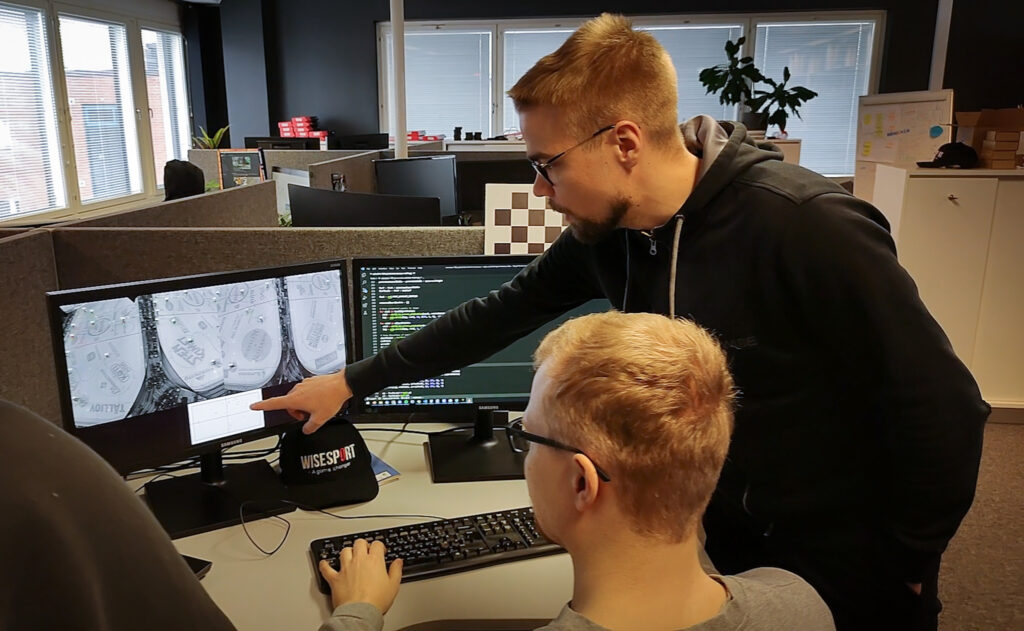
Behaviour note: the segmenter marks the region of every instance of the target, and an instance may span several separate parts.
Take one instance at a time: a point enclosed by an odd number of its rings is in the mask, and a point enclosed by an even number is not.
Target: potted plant
[[[746,38],[742,37],[735,42],[727,41],[724,48],[729,62],[701,70],[699,77],[708,94],[720,92],[719,99],[723,105],[743,104],[747,109],[741,113],[741,121],[749,130],[766,130],[769,124],[777,124],[784,138],[786,134],[785,130],[790,112],[800,118],[798,108],[818,94],[802,86],[789,87],[790,73],[788,66],[784,68],[783,82],[779,83],[773,79],[764,75],[753,63],[752,57],[737,57]],[[771,90],[755,89],[756,84],[767,84]]]
[[[736,42],[727,41],[725,47],[728,63],[703,69],[699,74],[699,79],[706,88],[706,94],[719,93],[719,102],[724,105],[741,105],[753,97],[751,85],[764,81],[764,77],[753,63],[753,58],[749,56],[739,58],[738,54],[746,38],[741,36]],[[766,129],[767,116],[758,117],[764,119],[759,126],[758,120],[750,120],[758,118],[753,109],[742,113],[744,124],[750,129]]]
[[[195,149],[217,149],[230,125],[220,128],[211,138],[204,128],[200,127],[201,136],[193,136],[193,141]]]
[[[787,87],[791,76],[788,66],[783,71],[783,81],[779,83],[768,77],[763,77],[763,82],[771,86],[771,90],[755,89],[753,97],[747,99],[746,104],[753,111],[767,115],[766,125],[778,125],[781,138],[787,137],[786,128],[789,114],[791,113],[802,119],[797,109],[807,101],[817,96],[817,92],[802,86]]]

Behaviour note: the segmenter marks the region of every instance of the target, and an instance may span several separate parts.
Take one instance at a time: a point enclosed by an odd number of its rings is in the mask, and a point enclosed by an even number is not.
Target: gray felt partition
[[[160,203],[148,207],[119,212],[99,217],[64,223],[58,227],[91,228],[181,227],[272,227],[278,225],[276,185],[273,181],[232,188]]]
[[[302,170],[306,170],[312,164],[343,158],[364,153],[364,150],[265,150],[263,154],[269,179],[274,167],[281,167]],[[219,182],[219,176],[216,150],[190,149],[188,155],[188,160],[200,167],[207,182],[212,180]]]
[[[64,289],[148,279],[362,256],[484,254],[484,233],[482,228],[452,227],[410,228],[223,228],[219,229],[159,228],[112,229],[90,228],[53,230],[54,250],[57,258],[59,284]]]
[[[0,310],[6,327],[4,352],[0,354],[0,398],[19,404],[52,421],[59,423],[60,408],[56,388],[56,374],[46,306],[45,292],[58,289],[58,278],[50,231],[34,230],[22,234],[0,239],[0,264],[5,272],[0,277],[0,295],[4,296]]]
[[[376,191],[376,185],[373,162],[380,157],[381,151],[369,151],[346,157],[309,165],[310,188],[332,189],[332,175],[344,176],[348,191],[354,192],[371,193]]]

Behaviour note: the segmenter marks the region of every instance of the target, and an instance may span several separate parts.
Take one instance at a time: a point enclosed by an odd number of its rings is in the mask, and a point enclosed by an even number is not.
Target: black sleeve
[[[411,335],[384,349],[375,355],[352,364],[346,370],[347,380],[356,396],[364,396],[390,386],[435,376],[483,360],[546,323],[591,299],[603,297],[589,264],[587,248],[565,231],[546,253],[537,258],[514,278],[486,296],[467,301]]]
[[[910,276],[899,264],[893,242],[877,209],[847,194],[825,194],[806,202],[788,227],[780,251],[797,311],[808,314],[804,323],[816,344],[853,371],[869,371],[880,392],[882,451],[885,455],[883,478],[888,484],[880,501],[891,544],[893,563],[904,580],[917,583],[927,566],[935,562],[955,532],[973,500],[981,454],[984,423],[990,410],[971,374],[955,354],[944,332],[926,309]]]

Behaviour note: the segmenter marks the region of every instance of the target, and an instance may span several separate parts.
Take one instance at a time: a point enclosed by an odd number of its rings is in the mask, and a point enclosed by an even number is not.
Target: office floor
[[[939,622],[939,631],[1024,630],[1024,424],[989,423],[986,429],[984,449],[975,501],[944,556],[940,584],[940,596],[945,606]]]

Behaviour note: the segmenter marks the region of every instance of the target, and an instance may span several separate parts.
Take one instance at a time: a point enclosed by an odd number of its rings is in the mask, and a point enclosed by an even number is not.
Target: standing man
[[[987,407],[974,381],[919,298],[912,280],[899,264],[884,216],[820,175],[782,161],[781,153],[757,148],[741,126],[700,116],[677,126],[676,77],[668,55],[650,34],[634,31],[626,18],[606,14],[583,25],[555,52],[541,59],[509,92],[520,115],[527,152],[538,174],[533,191],[567,216],[571,229],[513,280],[485,297],[470,301],[393,346],[334,375],[310,378],[285,396],[256,405],[261,409],[288,408],[313,431],[336,413],[350,397],[434,375],[481,360],[562,313],[593,298],[606,297],[618,310],[684,316],[710,330],[724,346],[740,393],[731,451],[704,519],[707,551],[719,570],[729,575],[760,566],[781,566],[809,580],[833,610],[838,629],[936,629],[938,612],[937,581],[940,556],[973,501]]]

